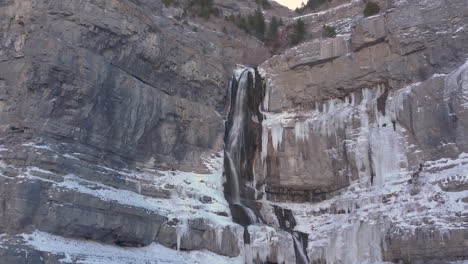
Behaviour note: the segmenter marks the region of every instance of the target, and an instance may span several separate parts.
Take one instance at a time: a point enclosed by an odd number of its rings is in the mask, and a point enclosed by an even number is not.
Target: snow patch
[[[211,172],[210,174],[199,174],[190,172],[172,171],[149,171],[145,172],[129,171],[119,171],[104,167],[102,167],[119,173],[128,177],[127,180],[139,183],[140,190],[131,191],[116,188],[100,183],[83,179],[75,175],[67,175],[63,177],[63,182],[57,182],[48,177],[38,177],[35,172],[39,172],[44,175],[55,175],[55,173],[35,167],[29,167],[16,178],[26,181],[44,181],[52,184],[60,191],[71,190],[93,196],[105,201],[112,201],[120,204],[142,208],[166,216],[171,219],[174,218],[180,219],[201,218],[209,219],[212,223],[226,224],[231,222],[231,218],[219,215],[220,211],[230,215],[229,205],[224,196],[222,182],[223,184],[222,168],[223,156],[218,153],[205,160],[205,163]],[[156,198],[143,195],[136,191],[141,191],[141,186],[143,183],[156,189],[169,191],[173,194],[170,199]],[[205,204],[200,199],[206,196],[211,197],[211,203]],[[0,163],[1,167],[8,167],[5,163]],[[168,185],[173,189],[166,189]]]
[[[441,235],[448,234],[450,230],[467,228],[463,221],[454,221],[459,213],[468,210],[468,206],[460,200],[464,197],[468,197],[468,190],[453,192],[444,192],[438,184],[455,180],[460,181],[468,181],[468,153],[463,153],[454,159],[443,159],[426,162],[420,176],[412,179],[413,183],[408,183],[409,175],[388,175],[389,179],[385,179],[386,184],[382,186],[368,186],[362,183],[362,179],[356,181],[342,191],[337,192],[336,196],[323,202],[298,204],[294,203],[272,203],[272,204],[291,209],[298,224],[294,230],[309,233],[308,255],[314,260],[324,259],[329,263],[353,264],[358,263],[382,263],[381,248],[390,223],[394,223],[406,234],[413,234],[418,228],[435,227],[442,231]],[[424,219],[430,219],[429,223]]]
[[[242,257],[232,258],[222,256],[206,251],[178,252],[158,244],[154,243],[146,247],[136,248],[124,248],[110,245],[106,245],[90,241],[71,239],[65,238],[38,231],[36,231],[31,234],[24,234],[20,235],[26,244],[37,250],[57,254],[62,254],[65,256],[60,262],[65,263],[96,264],[123,264],[146,263],[194,264],[215,263],[238,264],[242,263]]]

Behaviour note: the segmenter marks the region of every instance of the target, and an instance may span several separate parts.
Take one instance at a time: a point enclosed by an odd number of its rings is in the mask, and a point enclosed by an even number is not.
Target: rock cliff
[[[81,239],[125,247],[147,246],[154,242],[183,250],[208,249],[219,254],[234,257],[239,255],[240,227],[230,221],[230,212],[222,191],[222,156],[224,131],[223,118],[228,111],[229,84],[236,63],[252,63],[256,60],[264,61],[269,55],[260,42],[244,34],[234,38],[222,32],[213,31],[205,21],[195,19],[186,24],[171,17],[174,10],[165,7],[160,1],[100,1],[36,1],[0,1],[0,53],[1,187],[0,231],[9,245],[0,249],[0,263],[51,263],[65,255],[73,261],[90,261],[84,249],[71,252],[27,246],[19,234],[36,234],[38,239],[55,236],[61,239]],[[247,56],[248,52],[258,50],[257,56]],[[59,256],[45,258],[46,254]]]
[[[387,1],[381,5],[385,10],[376,16],[362,18],[362,1],[352,1],[334,8],[301,17],[310,28],[308,41],[268,60],[260,66],[260,71],[265,83],[265,99],[262,106],[264,116],[262,138],[262,148],[258,150],[255,162],[256,189],[267,196],[263,206],[279,206],[290,209],[298,224],[294,229],[309,234],[308,255],[312,263],[357,263],[386,261],[412,263],[442,262],[467,258],[467,217],[466,190],[467,170],[465,166],[467,123],[466,109],[467,47],[467,10],[465,1]],[[334,26],[339,34],[333,38],[317,38],[324,24]],[[446,185],[459,187],[451,189]]]
[[[300,18],[308,28],[305,41],[274,56],[264,44],[224,19],[224,15],[253,12],[260,1],[213,1],[222,16],[206,19],[192,16],[182,19],[192,1],[167,1],[135,0],[0,0],[0,263],[297,263],[461,263],[468,260],[468,153],[468,6],[465,0],[398,0],[376,1],[382,9],[376,16],[362,17],[366,0],[331,1],[314,13],[294,17],[292,12],[272,2],[264,12],[266,18],[281,16],[285,22],[284,33]],[[224,149],[234,128],[243,136],[235,180]],[[235,106],[244,98],[242,127],[235,126]],[[323,37],[323,25],[335,27],[337,36]],[[236,96],[242,84],[247,96]]]

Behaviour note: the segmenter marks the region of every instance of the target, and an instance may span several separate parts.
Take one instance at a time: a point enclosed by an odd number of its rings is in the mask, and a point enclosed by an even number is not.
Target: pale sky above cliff
[[[304,0],[274,0],[276,1],[283,5],[284,5],[290,8],[290,9],[294,9],[301,6],[302,2],[307,2]]]

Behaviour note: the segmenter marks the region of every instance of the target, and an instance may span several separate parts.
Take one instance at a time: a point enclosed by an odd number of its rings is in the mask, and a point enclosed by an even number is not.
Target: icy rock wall
[[[293,229],[309,234],[308,255],[312,263],[365,263],[400,262],[423,263],[462,260],[468,259],[465,237],[468,231],[466,227],[467,196],[465,155],[468,151],[468,117],[466,111],[466,65],[468,50],[464,42],[468,40],[466,6],[465,1],[386,1],[381,14],[363,19],[356,8],[362,5],[362,1],[353,1],[330,10],[304,16],[311,28],[310,40],[269,59],[258,69],[265,81],[265,96],[261,107],[263,118],[262,127],[261,152],[256,155],[255,172],[259,197],[263,197],[261,215],[274,225],[268,215],[270,205],[291,209],[297,224]],[[332,39],[315,36],[324,21],[331,25],[336,25],[339,35]],[[347,7],[353,9],[346,18]]]
[[[285,186],[295,186],[304,188],[311,187],[320,193],[336,190],[349,184],[352,180],[365,178],[372,185],[383,185],[385,181],[397,176],[405,171],[408,165],[406,154],[408,145],[405,139],[405,128],[397,124],[398,113],[402,110],[401,104],[411,87],[397,91],[390,91],[383,85],[378,85],[375,89],[367,88],[340,99],[327,100],[322,104],[317,104],[313,110],[307,111],[299,109],[277,114],[267,112],[263,125],[262,142],[272,143],[262,147],[262,157],[266,157],[270,153],[270,162],[264,163],[265,171],[271,172],[266,180],[272,184],[277,184]],[[297,181],[294,176],[280,177],[289,170],[304,175],[297,175]],[[285,161],[271,165],[273,157],[282,157],[284,152]],[[308,164],[298,162],[296,157],[306,160]],[[305,177],[306,170],[311,177]],[[274,166],[270,170],[267,166]],[[339,171],[334,169],[339,166]]]
[[[363,18],[354,13],[348,32],[333,39],[315,38],[266,61],[259,70],[265,81],[265,96],[261,108],[263,112],[261,153],[257,157],[256,168],[257,182],[265,182],[264,189],[272,200],[324,200],[330,193],[347,186],[354,180],[366,178],[370,185],[385,185],[385,178],[397,177],[401,172],[417,170],[421,161],[457,155],[467,145],[461,134],[464,129],[459,123],[465,123],[459,117],[458,106],[462,106],[455,95],[447,96],[446,92],[459,85],[454,81],[444,80],[445,75],[465,63],[467,51],[463,42],[466,38],[465,18],[455,19],[452,24],[442,18],[464,17],[461,13],[462,1],[454,1],[447,6],[438,1],[434,0],[426,3],[406,1],[395,1],[385,6],[391,8],[383,14],[368,18]],[[312,15],[307,19],[327,17],[327,11]],[[450,154],[449,142],[459,146]],[[348,45],[336,45],[335,41],[349,41]],[[435,30],[425,30],[427,24],[431,24]],[[325,50],[335,49],[336,53],[328,54]],[[458,98],[465,98],[460,90]],[[450,50],[444,49],[447,45],[452,46]],[[417,88],[423,80],[426,84]],[[436,22],[432,17],[440,18]],[[353,4],[361,4],[354,0]]]

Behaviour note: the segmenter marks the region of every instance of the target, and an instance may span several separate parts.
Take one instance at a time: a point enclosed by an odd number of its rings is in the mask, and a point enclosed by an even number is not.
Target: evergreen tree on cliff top
[[[289,36],[289,41],[291,45],[296,45],[303,41],[305,37],[306,31],[305,23],[301,20],[303,19],[298,19],[295,24],[294,24],[292,33]]]

